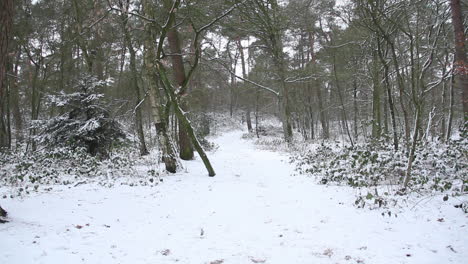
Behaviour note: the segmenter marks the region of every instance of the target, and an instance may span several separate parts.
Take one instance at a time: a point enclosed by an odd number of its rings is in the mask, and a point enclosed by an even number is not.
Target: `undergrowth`
[[[411,179],[407,189],[402,189],[402,183],[406,174],[406,169],[408,158],[404,150],[395,151],[392,145],[382,142],[371,142],[355,144],[354,148],[341,146],[335,143],[323,142],[314,149],[303,152],[296,152],[291,158],[291,162],[295,163],[297,173],[317,178],[319,183],[330,185],[345,185],[360,189],[360,193],[357,197],[355,203],[356,207],[385,208],[395,206],[400,198],[414,193],[421,195],[433,195],[440,194],[443,200],[468,194],[468,186],[467,153],[468,139],[458,139],[445,144],[438,142],[427,142],[418,146],[411,174]],[[466,211],[466,204],[459,207]]]
[[[113,150],[109,155],[108,159],[102,159],[90,155],[85,148],[75,148],[59,147],[31,153],[16,152],[4,153],[0,153],[0,185],[10,187],[9,197],[26,195],[32,192],[51,190],[53,186],[62,185],[73,187],[86,183],[93,183],[108,187],[112,187],[116,184],[127,185],[157,185],[160,180],[159,175],[159,171],[154,165],[152,154],[144,158],[140,158],[136,149],[126,146]]]

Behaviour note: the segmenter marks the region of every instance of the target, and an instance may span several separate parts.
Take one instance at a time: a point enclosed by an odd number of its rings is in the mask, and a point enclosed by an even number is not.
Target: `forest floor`
[[[294,170],[287,154],[257,149],[252,141],[241,139],[243,132],[233,131],[212,139],[220,147],[209,155],[217,174],[214,178],[208,177],[200,159],[183,163],[187,168],[185,172],[164,177],[164,181],[156,187],[141,187],[119,186],[108,188],[86,183],[73,188],[54,188],[51,192],[31,194],[22,198],[2,199],[0,204],[9,211],[9,223],[0,225],[0,264],[56,263],[187,263],[234,264],[251,263],[366,263],[370,264],[405,263],[437,264],[444,263],[465,263],[468,258],[468,219],[466,214],[440,199],[428,199],[399,210],[397,214],[383,216],[380,210],[357,209],[353,206],[356,190],[349,187],[319,185],[311,178],[304,176],[293,176]]]

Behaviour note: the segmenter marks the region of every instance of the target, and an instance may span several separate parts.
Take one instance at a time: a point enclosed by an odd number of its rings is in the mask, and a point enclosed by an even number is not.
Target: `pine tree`
[[[125,137],[120,125],[118,122],[111,118],[110,114],[105,105],[101,100],[104,95],[98,92],[99,88],[103,86],[104,82],[99,80],[95,77],[85,73],[83,76],[79,78],[74,88],[75,92],[68,94],[63,93],[49,97],[50,103],[65,110],[63,114],[44,122],[40,122],[37,126],[42,131],[37,138],[38,142],[48,147],[61,146],[66,146],[74,148],[79,147],[85,147],[87,152],[93,156],[99,156],[102,158],[108,157],[108,150],[114,141]]]

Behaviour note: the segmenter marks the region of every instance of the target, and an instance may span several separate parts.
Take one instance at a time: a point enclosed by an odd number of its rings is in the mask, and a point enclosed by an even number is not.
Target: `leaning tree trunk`
[[[162,65],[158,64],[157,67],[159,75],[161,79],[166,96],[171,102],[173,106],[175,113],[177,117],[181,122],[181,124],[187,132],[195,149],[198,153],[202,160],[207,170],[210,177],[216,176],[216,174],[206,154],[197,138],[190,122],[186,116],[184,111],[181,108],[177,97],[164,69]]]

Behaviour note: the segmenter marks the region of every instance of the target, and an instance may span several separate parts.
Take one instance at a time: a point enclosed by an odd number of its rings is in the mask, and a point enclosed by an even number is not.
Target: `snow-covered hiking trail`
[[[200,159],[184,163],[189,171],[164,178],[164,182],[155,187],[141,187],[119,186],[108,188],[87,184],[72,188],[55,189],[48,193],[33,194],[21,199],[1,199],[2,206],[9,211],[11,223],[0,225],[0,264],[57,263],[103,263],[107,264],[122,263],[134,264],[145,263],[159,264],[170,263],[210,263],[214,264],[271,263],[286,264],[353,263],[382,264],[405,263],[437,264],[448,263],[468,263],[468,220],[462,211],[446,203],[432,201],[420,203],[414,210],[408,209],[396,216],[381,216],[382,211],[356,208],[352,206],[355,190],[347,187],[329,187],[316,184],[313,179],[303,176],[291,176],[294,172],[286,154],[256,149],[250,141],[241,139],[242,131],[227,133],[213,140],[221,147],[209,155],[218,176],[209,178]]]

